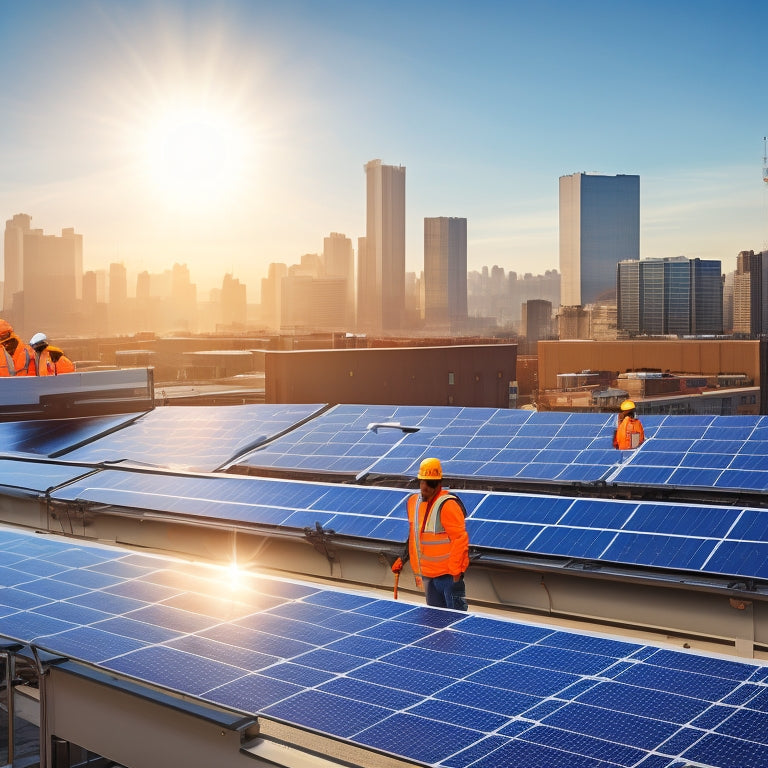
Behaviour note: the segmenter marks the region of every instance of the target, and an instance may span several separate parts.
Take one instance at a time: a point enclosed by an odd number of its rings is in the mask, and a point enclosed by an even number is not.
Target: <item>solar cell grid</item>
[[[85,612],[69,599],[50,600],[69,621],[28,610],[0,619],[0,633],[90,662],[143,681],[247,713],[273,717],[408,759],[461,768],[483,764],[498,766],[502,755],[527,755],[531,765],[551,765],[562,757],[564,765],[635,766],[651,755],[665,755],[670,760],[694,759],[703,736],[717,740],[720,768],[762,766],[766,712],[759,708],[766,673],[756,664],[641,645],[621,640],[404,604],[263,577],[251,577],[246,582],[253,612],[222,621],[223,616],[191,610],[195,602],[184,584],[202,587],[202,595],[222,594],[218,569],[200,568],[196,579],[189,579],[194,569],[157,558],[114,551],[114,561],[146,585],[175,583],[184,596],[184,607],[117,599]],[[756,701],[754,708],[732,703],[705,723],[688,725],[717,702],[734,696],[745,684],[751,687],[745,702]],[[97,558],[83,558],[78,571],[105,566]],[[613,679],[603,676],[619,663],[624,665]],[[139,616],[152,622],[139,633]],[[272,598],[266,607],[257,608],[264,594]]]

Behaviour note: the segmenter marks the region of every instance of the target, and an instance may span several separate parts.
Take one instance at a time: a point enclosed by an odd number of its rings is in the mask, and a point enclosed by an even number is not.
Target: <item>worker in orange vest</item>
[[[38,332],[30,340],[30,345],[34,356],[30,368],[30,375],[44,376],[61,374],[74,372],[75,368],[71,360],[65,356],[60,348],[50,345],[46,333]]]
[[[0,352],[0,377],[15,376],[27,376],[33,355],[31,348],[22,341],[19,336],[15,334],[12,327],[7,321],[0,319],[0,344],[3,348]]]
[[[442,487],[443,474],[440,461],[435,458],[426,458],[421,463],[417,477],[420,483],[420,492],[411,495],[406,502],[410,529],[406,552],[392,564],[392,572],[399,574],[405,562],[410,561],[417,585],[425,591],[427,605],[467,611],[467,604],[464,576],[469,564],[469,539],[465,522],[466,513],[462,502],[458,497]]]
[[[620,407],[618,426],[614,433],[613,442],[613,447],[622,450],[634,449],[640,446],[644,441],[644,429],[640,420],[636,418],[636,406],[634,402],[630,400],[625,400]]]

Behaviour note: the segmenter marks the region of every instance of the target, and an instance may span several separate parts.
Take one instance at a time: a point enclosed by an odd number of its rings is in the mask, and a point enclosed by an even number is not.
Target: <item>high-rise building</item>
[[[638,175],[621,175],[611,176],[577,173],[559,178],[559,217],[561,300],[562,306],[585,306],[613,297],[616,287],[616,266],[620,261],[639,260],[639,228],[640,188]]]
[[[458,329],[467,322],[467,219],[452,217],[424,218],[424,297],[425,321],[428,326],[446,326]]]
[[[365,164],[367,197],[366,202],[366,228],[365,249],[359,253],[358,274],[358,329],[367,332],[377,332],[401,329],[405,309],[405,166],[385,166],[378,158]]]
[[[79,304],[82,294],[82,274],[83,236],[75,233],[73,228],[64,228],[61,236],[45,235],[41,229],[23,231],[22,259],[23,263],[23,310],[21,323],[16,317],[17,330],[23,335],[32,334],[41,330],[59,337],[78,332],[80,328],[80,309]]]
[[[20,294],[23,289],[23,235],[31,230],[31,216],[24,214],[15,214],[12,219],[6,221],[6,226],[4,236],[4,276],[3,311],[6,317],[10,318],[13,310],[13,298],[15,294]]]
[[[723,287],[720,261],[695,259],[679,256],[638,261],[630,260],[618,263],[616,274],[617,310],[617,329],[631,335],[698,335],[721,334],[723,330]]]
[[[262,321],[268,328],[279,329],[281,322],[282,310],[281,306],[282,298],[282,281],[288,274],[288,266],[284,263],[270,263],[268,270],[268,276],[261,281],[261,311]]]
[[[346,286],[344,308],[345,325],[349,329],[353,328],[355,313],[354,253],[351,239],[340,233],[332,232],[329,236],[324,238],[323,259],[326,278],[343,278]]]
[[[532,299],[523,303],[521,311],[521,331],[529,346],[528,354],[536,354],[535,342],[551,338],[552,330],[552,302],[540,299]]]
[[[225,327],[245,327],[247,319],[247,286],[227,272],[224,276],[220,293],[221,321]]]
[[[768,333],[768,252],[760,252],[756,254],[752,250],[740,252],[737,257],[737,267],[733,277],[733,334],[751,336],[758,336]]]

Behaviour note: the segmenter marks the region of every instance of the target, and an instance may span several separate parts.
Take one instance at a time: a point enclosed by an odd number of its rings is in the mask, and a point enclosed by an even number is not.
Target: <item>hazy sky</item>
[[[322,251],[323,237],[336,230],[356,240],[365,233],[364,164],[372,159],[406,167],[407,269],[418,272],[423,267],[423,217],[456,216],[468,218],[468,267],[476,270],[485,265],[538,274],[558,266],[558,176],[580,171],[641,175],[641,257],[687,256],[723,260],[724,271],[733,269],[738,250],[768,248],[768,185],[762,182],[763,137],[768,133],[766,78],[768,3],[749,0],[537,1],[299,0],[147,1],[29,0],[3,4],[0,31],[0,217],[26,212],[49,235],[71,226],[84,236],[84,268],[97,269],[122,260],[130,271],[160,271],[185,262],[201,292],[219,284],[225,270],[249,285],[249,300],[255,300],[269,261],[297,263],[303,253]]]

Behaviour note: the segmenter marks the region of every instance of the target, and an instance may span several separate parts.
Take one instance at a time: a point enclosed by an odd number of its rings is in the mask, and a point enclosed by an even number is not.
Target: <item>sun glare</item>
[[[145,154],[154,194],[168,206],[192,212],[200,206],[210,207],[216,203],[224,203],[242,190],[249,157],[249,146],[243,129],[234,118],[214,109],[185,107],[171,110],[150,120],[147,126]]]

